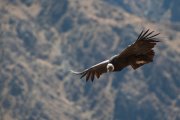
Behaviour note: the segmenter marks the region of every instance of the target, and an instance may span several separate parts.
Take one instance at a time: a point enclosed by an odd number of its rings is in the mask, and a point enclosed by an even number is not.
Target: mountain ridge
[[[161,2],[157,1],[156,4],[160,8],[154,8],[154,1],[145,1],[141,0],[136,3],[130,0],[122,0],[123,4],[119,4],[120,0],[104,0],[98,1],[94,0],[84,1],[76,0],[72,1],[64,0],[59,1],[57,0],[50,1],[44,0],[39,1],[35,0],[9,0],[0,2],[0,13],[1,51],[3,51],[1,55],[2,59],[0,65],[1,69],[0,74],[0,119],[5,120],[23,119],[32,120],[90,120],[133,120],[157,120],[161,119],[168,120],[176,120],[180,119],[180,98],[179,96],[180,84],[179,80],[180,76],[178,72],[180,69],[180,42],[178,38],[180,37],[179,26],[178,7],[172,7],[178,5],[178,0],[169,2],[165,0]],[[124,69],[120,72],[102,75],[101,79],[96,79],[93,83],[82,80],[70,73],[69,70],[82,70],[87,68],[92,65],[109,58],[114,54],[118,54],[123,49],[134,42],[141,30],[148,28],[161,33],[160,38],[162,42],[158,44],[155,50],[156,55],[153,63],[148,64],[135,71],[129,67]],[[127,10],[127,7],[131,8],[131,12]],[[144,2],[144,7],[138,7],[138,5],[143,5]]]

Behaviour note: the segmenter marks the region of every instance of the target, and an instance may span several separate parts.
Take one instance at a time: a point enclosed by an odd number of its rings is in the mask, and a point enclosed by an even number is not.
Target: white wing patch
[[[136,61],[136,64],[145,64],[147,62],[143,60],[139,60],[141,61]]]

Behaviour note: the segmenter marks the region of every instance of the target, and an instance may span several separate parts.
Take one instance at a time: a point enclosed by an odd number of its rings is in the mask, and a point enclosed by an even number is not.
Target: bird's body
[[[135,43],[129,46],[125,49],[119,54],[113,56],[109,59],[101,62],[81,72],[76,72],[72,71],[73,73],[81,75],[81,79],[82,78],[85,76],[86,76],[86,80],[87,82],[90,78],[93,82],[95,75],[98,79],[99,78],[101,74],[108,72],[113,72],[120,71],[124,68],[130,65],[131,65],[133,69],[136,69],[145,64],[149,63],[153,61],[154,53],[153,49],[157,42],[159,42],[157,38],[155,37],[160,34],[151,34],[155,31],[149,32],[149,28],[146,32],[142,31],[135,42]]]

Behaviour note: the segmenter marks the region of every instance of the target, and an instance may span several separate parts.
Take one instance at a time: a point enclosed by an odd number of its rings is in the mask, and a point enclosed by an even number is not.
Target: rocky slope
[[[179,0],[175,0],[171,1],[167,0],[154,0],[148,1],[140,0],[135,2],[134,0],[52,0],[0,0],[0,62],[0,120],[180,120],[180,76],[179,72],[180,68],[180,31]],[[149,28],[160,33],[162,41],[155,49],[156,55],[153,63],[146,65],[135,71],[130,67],[124,69],[120,72],[111,74],[104,74],[100,79],[87,83],[69,72],[70,69],[77,70],[82,70],[113,55],[118,53],[134,41],[141,30]]]

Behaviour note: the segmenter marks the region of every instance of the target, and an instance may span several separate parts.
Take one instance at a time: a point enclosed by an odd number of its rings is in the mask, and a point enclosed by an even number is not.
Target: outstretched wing
[[[70,71],[73,73],[79,75],[81,75],[80,79],[81,78],[82,78],[86,76],[86,80],[87,82],[90,78],[92,82],[93,81],[95,76],[98,78],[99,78],[101,74],[108,72],[107,71],[106,67],[109,61],[110,60],[106,60],[104,61],[99,63],[81,72]]]
[[[128,59],[129,65],[130,65],[135,69],[136,69],[141,66],[148,63],[153,61],[153,58],[155,53],[154,53],[153,49],[157,42],[159,42],[158,38],[156,37],[161,33],[153,34],[155,32],[153,31],[150,32],[149,29],[146,31],[142,31],[139,35],[137,39],[133,44],[128,47],[118,55],[118,57],[119,59],[126,58]]]

